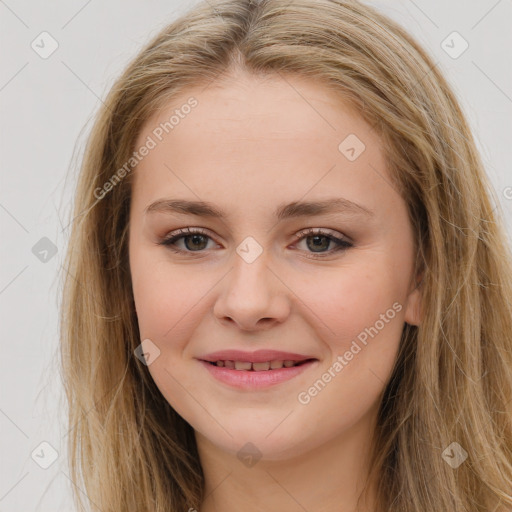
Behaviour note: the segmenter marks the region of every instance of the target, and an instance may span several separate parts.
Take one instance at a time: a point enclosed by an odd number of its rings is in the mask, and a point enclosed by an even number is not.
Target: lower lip
[[[213,377],[222,382],[236,388],[243,389],[259,389],[269,387],[291,379],[299,375],[316,364],[317,360],[309,361],[298,366],[278,369],[257,371],[237,370],[213,365],[205,361],[200,360],[200,362],[210,373]]]

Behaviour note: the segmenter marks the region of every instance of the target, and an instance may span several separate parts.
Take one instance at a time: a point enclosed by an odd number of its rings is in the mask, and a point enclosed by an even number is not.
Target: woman
[[[359,2],[335,0],[209,0],[168,26],[141,51],[111,89],[91,134],[78,185],[67,263],[62,324],[63,371],[70,408],[70,457],[74,480],[102,511],[254,510],[439,511],[512,510],[512,265],[503,225],[491,202],[496,201],[457,99],[426,53],[394,22]],[[77,491],[77,506],[87,506],[81,494]]]

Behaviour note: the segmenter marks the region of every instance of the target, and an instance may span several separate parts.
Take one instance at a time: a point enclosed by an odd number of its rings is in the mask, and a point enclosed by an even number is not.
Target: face
[[[193,89],[174,100],[145,124],[135,147],[151,146],[134,171],[129,234],[130,269],[141,337],[150,356],[148,370],[165,399],[193,427],[200,438],[226,452],[235,454],[250,441],[266,459],[282,460],[350,436],[373,418],[394,363],[404,323],[419,324],[419,292],[413,270],[413,236],[405,202],[392,186],[380,140],[360,116],[324,86],[304,78],[261,78],[240,74],[207,87]]]

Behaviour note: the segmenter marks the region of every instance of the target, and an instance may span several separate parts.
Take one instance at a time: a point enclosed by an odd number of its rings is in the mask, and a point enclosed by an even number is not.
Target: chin
[[[253,456],[253,460],[272,461],[282,461],[299,456],[314,448],[315,443],[303,438],[304,429],[300,429],[301,437],[298,432],[278,425],[283,420],[282,416],[278,421],[264,425],[249,425],[245,423],[236,425],[230,423],[229,432],[232,436],[225,435],[220,437],[202,434],[211,443],[220,449],[237,457],[243,462],[244,458]]]

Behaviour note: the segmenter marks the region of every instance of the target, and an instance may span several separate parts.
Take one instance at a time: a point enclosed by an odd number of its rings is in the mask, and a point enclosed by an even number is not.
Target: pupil
[[[197,251],[198,247],[196,246],[191,248],[186,241],[191,238],[193,240],[193,244],[196,244],[197,242],[201,243],[201,239],[203,239],[203,243],[205,238],[203,235],[197,234],[193,234],[195,235],[189,235],[191,236],[185,238],[185,244],[187,248],[187,249],[192,250],[196,249]],[[199,249],[205,248],[203,247],[199,247]]]
[[[322,235],[316,235],[311,237],[314,241],[314,247],[326,249],[328,246],[330,241],[326,236]],[[322,239],[328,243],[326,245],[325,243],[323,244],[319,243],[319,239],[320,240]]]

